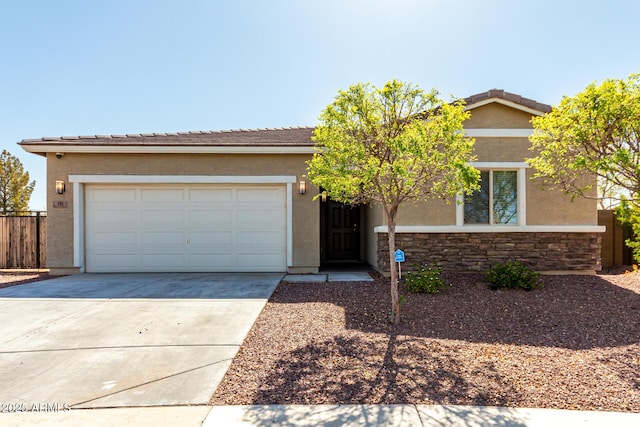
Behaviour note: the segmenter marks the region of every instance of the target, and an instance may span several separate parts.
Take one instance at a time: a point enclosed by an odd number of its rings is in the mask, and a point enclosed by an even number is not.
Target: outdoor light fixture
[[[306,181],[303,179],[301,179],[299,183],[299,193],[302,195],[306,194]],[[304,175],[301,177],[304,178]]]
[[[327,200],[327,195],[326,191],[322,191],[321,196],[321,200],[322,202],[326,202]]]
[[[57,194],[64,194],[65,190],[65,182],[61,180],[57,180],[55,183],[55,189]]]

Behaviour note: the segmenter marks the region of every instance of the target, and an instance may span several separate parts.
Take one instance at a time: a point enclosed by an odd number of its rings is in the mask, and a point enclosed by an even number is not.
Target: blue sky
[[[557,104],[563,95],[577,94],[589,83],[640,72],[640,2],[616,0],[485,0],[231,0],[227,1],[165,0],[86,1],[60,0],[0,0],[0,147],[18,156],[37,183],[31,202],[31,209],[45,209],[45,161],[40,157],[24,152],[16,143],[22,139],[49,136],[162,132],[315,125],[322,109],[331,102],[338,90],[365,81],[380,85],[393,78],[413,82],[425,89],[436,88],[445,96],[464,97],[498,87],[549,104]]]

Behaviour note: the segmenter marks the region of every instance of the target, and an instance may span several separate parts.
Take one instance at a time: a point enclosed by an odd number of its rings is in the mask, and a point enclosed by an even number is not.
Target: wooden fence
[[[602,236],[602,249],[601,258],[602,268],[605,269],[616,266],[629,265],[633,262],[631,249],[624,242],[632,237],[632,231],[630,226],[623,225],[616,219],[613,210],[598,210],[598,224],[607,228],[606,232]]]
[[[29,212],[23,214],[26,216],[0,216],[0,268],[5,269],[12,269],[45,268],[46,264],[46,212]]]

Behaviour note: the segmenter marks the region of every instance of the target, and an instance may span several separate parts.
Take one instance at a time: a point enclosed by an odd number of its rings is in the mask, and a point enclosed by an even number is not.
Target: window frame
[[[507,227],[526,226],[526,170],[529,166],[524,162],[474,162],[470,165],[481,171],[489,171],[490,190],[489,195],[489,223],[473,224],[466,224],[464,221],[464,209],[465,197],[461,194],[457,196],[456,221],[457,227],[472,228],[501,227]],[[515,224],[493,224],[493,171],[516,171],[516,185],[517,196],[516,209],[517,211]]]

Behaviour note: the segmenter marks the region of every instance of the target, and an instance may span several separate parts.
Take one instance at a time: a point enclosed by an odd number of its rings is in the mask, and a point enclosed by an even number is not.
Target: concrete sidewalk
[[[0,425],[7,426],[157,426],[202,426],[206,427],[221,426],[229,427],[268,426],[421,426],[447,426],[482,427],[486,426],[525,427],[542,427],[560,425],[564,427],[579,426],[634,427],[640,425],[640,414],[608,412],[558,410],[546,409],[423,405],[317,405],[313,406],[291,405],[260,405],[254,406],[177,406],[77,410],[53,412],[0,413]]]
[[[368,271],[346,270],[347,271],[334,270],[313,274],[287,274],[281,281],[288,282],[318,283],[329,282],[372,282],[374,281]]]

